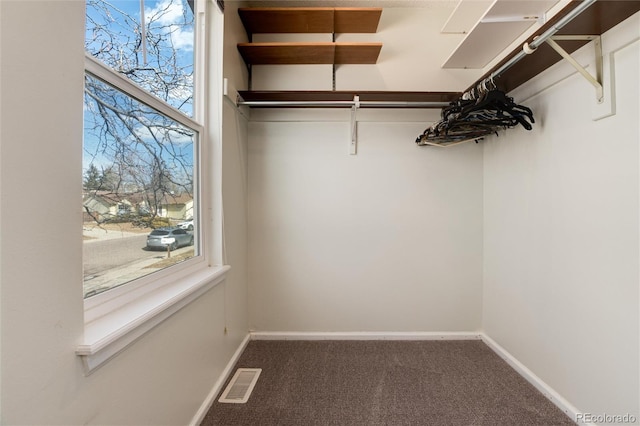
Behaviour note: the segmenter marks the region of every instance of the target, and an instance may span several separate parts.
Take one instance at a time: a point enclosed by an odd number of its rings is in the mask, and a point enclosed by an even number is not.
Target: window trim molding
[[[85,51],[85,71],[113,86],[139,101],[157,110],[163,114],[180,123],[193,128],[202,130],[202,125],[187,115],[176,109],[161,99],[153,95],[142,88],[129,79],[113,70],[108,66]]]
[[[77,346],[76,354],[82,358],[86,376],[90,374],[156,326],[205,293],[212,288],[225,281],[230,265],[215,267],[210,267],[197,274],[193,274],[187,279],[179,281],[151,293],[128,304],[124,304],[120,308],[85,325],[85,330],[83,342]]]
[[[75,352],[82,360],[87,376],[140,338],[146,333],[214,287],[224,282],[231,267],[223,264],[225,258],[224,251],[222,213],[222,158],[221,102],[222,94],[222,56],[223,16],[211,0],[197,0],[197,11],[194,29],[196,39],[194,73],[194,118],[190,117],[146,91],[85,52],[85,72],[91,74],[176,121],[192,128],[199,133],[194,173],[197,177],[197,188],[199,196],[198,209],[194,216],[199,217],[199,243],[201,255],[84,300],[85,312],[84,335]],[[206,49],[209,44],[214,52]]]

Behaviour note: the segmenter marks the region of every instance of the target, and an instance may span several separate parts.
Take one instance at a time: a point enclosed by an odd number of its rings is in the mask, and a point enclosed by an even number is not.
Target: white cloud
[[[157,4],[155,8],[145,8],[145,19],[148,23],[151,17],[155,17],[154,21],[159,24],[168,28],[173,45],[176,49],[185,49],[189,50],[193,49],[194,39],[193,29],[185,30],[179,25],[184,19],[183,14],[185,5],[180,0],[164,0]]]
[[[178,1],[164,0],[157,5],[156,8],[150,10],[146,10],[145,13],[148,16],[152,16],[157,14],[162,13],[158,20],[158,22],[164,25],[170,25],[178,22],[182,19],[183,11],[183,7]]]
[[[174,47],[178,49],[193,49],[194,39],[194,35],[193,31],[184,31],[176,26],[172,26],[172,31],[171,36],[173,43]]]

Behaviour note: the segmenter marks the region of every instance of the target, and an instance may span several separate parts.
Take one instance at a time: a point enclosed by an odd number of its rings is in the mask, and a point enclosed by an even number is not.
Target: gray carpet
[[[251,341],[235,367],[262,368],[262,373],[247,404],[223,404],[216,401],[202,422],[202,426],[219,425],[341,425],[492,425],[572,425],[576,424],[511,368],[481,341]]]

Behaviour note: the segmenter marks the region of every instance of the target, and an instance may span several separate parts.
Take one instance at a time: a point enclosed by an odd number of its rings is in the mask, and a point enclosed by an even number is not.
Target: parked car
[[[194,227],[193,223],[193,219],[189,219],[185,221],[177,224],[177,227],[191,231],[193,231]]]
[[[162,249],[166,250],[168,246],[172,251],[180,247],[192,245],[194,244],[194,236],[185,229],[174,227],[165,227],[153,230],[149,235],[148,234],[146,247],[149,249]]]

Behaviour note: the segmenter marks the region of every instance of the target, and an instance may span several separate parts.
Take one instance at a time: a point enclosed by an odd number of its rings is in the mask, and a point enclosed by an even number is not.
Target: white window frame
[[[178,122],[197,131],[198,139],[194,174],[198,199],[198,210],[193,213],[198,222],[198,237],[199,255],[173,266],[140,278],[84,300],[85,316],[84,339],[75,351],[83,360],[85,373],[89,374],[157,325],[225,279],[229,266],[223,264],[221,190],[221,141],[222,57],[223,15],[211,0],[196,0],[194,33],[196,38],[194,52],[194,118],[189,117],[151,94],[89,55],[85,53],[85,71]]]

